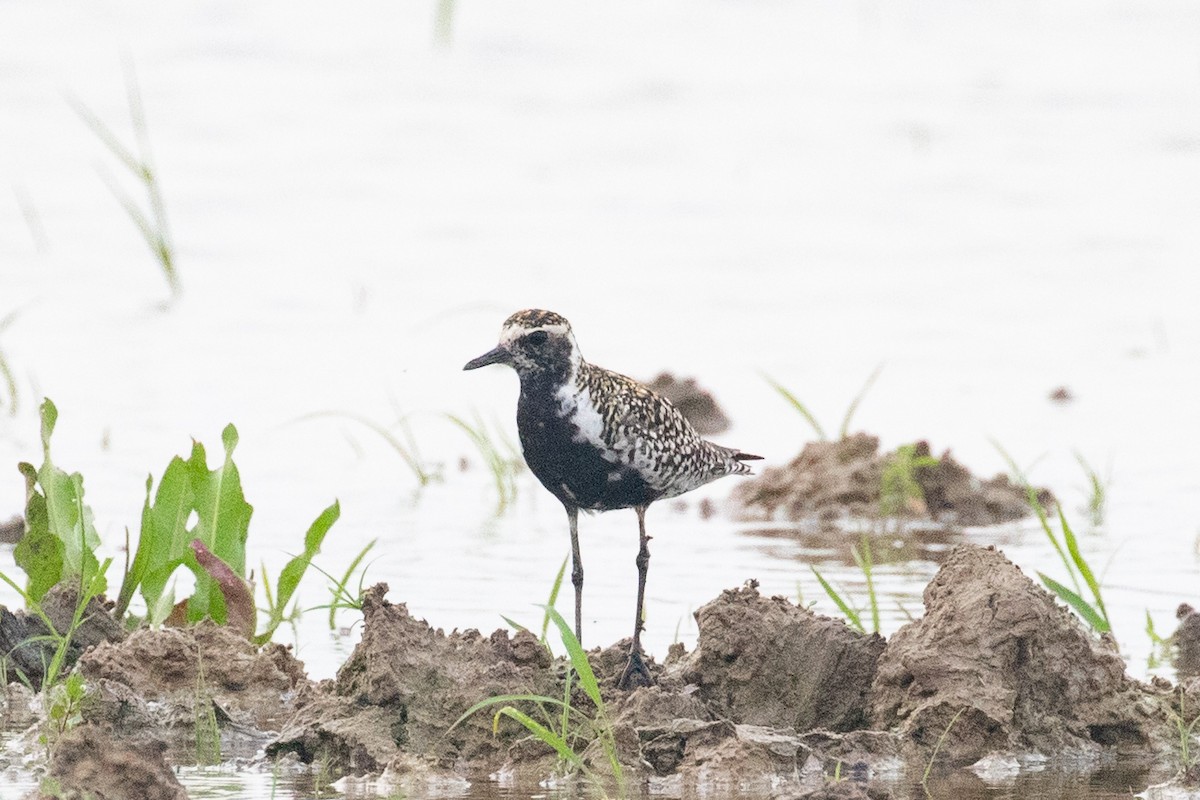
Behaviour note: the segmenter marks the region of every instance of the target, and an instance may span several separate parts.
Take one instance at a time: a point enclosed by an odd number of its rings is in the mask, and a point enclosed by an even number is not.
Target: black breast
[[[590,443],[573,441],[578,429],[576,425],[559,414],[559,407],[551,387],[527,386],[523,384],[517,415],[518,431],[527,465],[542,484],[565,504],[591,510],[608,510],[648,504],[662,494],[652,489],[633,469],[605,459],[603,451]]]

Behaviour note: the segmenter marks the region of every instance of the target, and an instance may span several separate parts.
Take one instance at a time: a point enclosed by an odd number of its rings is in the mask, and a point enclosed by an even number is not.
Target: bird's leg
[[[653,680],[643,659],[640,641],[640,635],[643,628],[644,600],[645,587],[650,555],[648,545],[650,537],[646,535],[644,519],[647,506],[636,506],[635,510],[637,514],[639,525],[640,547],[635,562],[638,569],[638,580],[637,603],[634,631],[627,665],[618,683],[619,688],[628,689],[652,684]]]
[[[566,509],[569,521],[573,568],[571,577],[575,592],[575,614],[574,618],[576,639],[582,642],[581,627],[582,594],[584,575],[578,537],[578,509],[567,504]]]

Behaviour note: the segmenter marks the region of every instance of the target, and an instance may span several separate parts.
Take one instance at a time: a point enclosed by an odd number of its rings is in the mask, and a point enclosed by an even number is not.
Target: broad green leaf
[[[69,474],[55,466],[50,456],[50,443],[57,420],[58,412],[52,401],[46,398],[41,405],[41,438],[44,456],[42,465],[36,472],[36,486],[41,488],[41,501],[32,499],[37,490],[30,482],[32,469],[21,469],[27,481],[27,505],[33,502],[37,514],[43,513],[47,529],[61,544],[61,551],[46,550],[44,541],[36,544],[36,557],[32,546],[25,554],[29,566],[42,577],[39,583],[59,568],[61,579],[77,577],[89,584],[100,568],[94,552],[99,545],[99,536],[95,529],[91,509],[84,503],[83,479],[78,473]],[[37,563],[43,558],[50,559],[45,563]]]
[[[252,509],[243,496],[238,469],[231,458],[238,441],[235,427],[228,425],[222,433],[225,455],[222,467],[209,471],[204,446],[194,441],[191,457],[186,463],[198,523],[189,533],[240,577],[245,576],[245,546]],[[197,621],[208,616],[219,622],[224,622],[224,599],[217,585],[191,556],[185,556],[185,562],[196,574],[196,589],[188,605],[188,621]]]
[[[1065,586],[1050,578],[1039,571],[1038,576],[1049,589],[1078,613],[1096,632],[1103,633],[1110,631],[1110,625],[1099,613],[1078,594]]]
[[[139,539],[135,555],[118,600],[118,609],[124,611],[135,589],[140,589],[148,609],[156,608],[166,585],[175,571],[183,562],[191,538],[186,526],[194,505],[194,493],[191,487],[187,463],[176,455],[169,463],[160,481],[151,504],[152,478],[148,476]]]
[[[32,601],[37,602],[62,578],[63,566],[63,542],[50,531],[45,498],[37,489],[37,472],[31,464],[23,462],[17,466],[26,481],[26,506],[25,510],[26,532],[14,549],[14,561],[26,574],[28,579],[27,594]]]

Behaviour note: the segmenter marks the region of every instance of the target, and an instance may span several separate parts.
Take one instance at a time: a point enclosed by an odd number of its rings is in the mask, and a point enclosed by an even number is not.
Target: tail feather
[[[743,452],[739,450],[709,443],[713,447],[725,458],[723,470],[723,474],[732,475],[749,475],[754,474],[748,465],[742,462],[754,460],[762,460],[763,457]]]

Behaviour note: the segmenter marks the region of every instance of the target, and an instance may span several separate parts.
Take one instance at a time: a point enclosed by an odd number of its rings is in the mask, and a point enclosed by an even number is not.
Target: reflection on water
[[[989,782],[969,770],[934,770],[925,784],[921,785],[922,766],[906,777],[871,781],[871,786],[888,790],[896,800],[1098,800],[1127,800],[1134,794],[1171,777],[1170,771],[1116,763],[1096,770],[1047,768]],[[193,800],[247,800],[272,797],[282,800],[312,800],[335,797],[357,800],[379,797],[374,784],[359,785],[353,782],[338,784],[337,793],[315,776],[283,777],[266,772],[232,772],[185,769],[179,775]],[[499,783],[482,777],[461,785],[444,785],[429,791],[417,790],[390,795],[469,800],[556,800],[560,798],[593,798],[601,796],[594,787],[581,782],[559,785]],[[770,800],[816,787],[811,780],[800,784],[765,787],[750,791],[724,787],[719,789],[691,787],[653,792],[647,786],[631,787],[629,797],[638,800],[655,797],[724,800]]]

